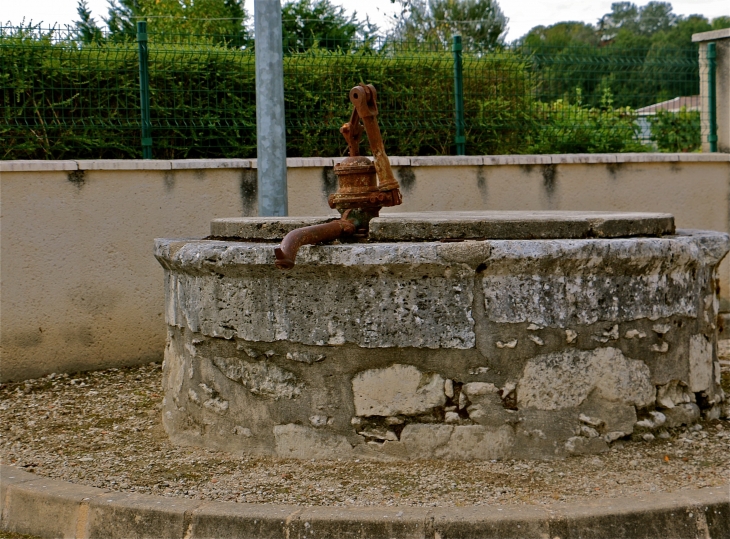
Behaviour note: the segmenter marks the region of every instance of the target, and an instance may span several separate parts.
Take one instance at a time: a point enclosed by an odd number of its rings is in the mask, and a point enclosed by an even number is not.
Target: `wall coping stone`
[[[222,169],[250,169],[252,165],[250,159],[239,159],[234,158],[230,159],[197,159],[171,160],[171,170],[177,170]],[[291,166],[287,161],[287,166]]]
[[[726,39],[730,38],[730,28],[721,29],[705,32],[697,33],[692,35],[692,42],[699,42],[712,41],[720,39]]]
[[[128,160],[118,159],[111,159],[109,160],[81,160],[77,161],[79,170],[170,170],[172,167],[170,160],[154,160],[132,159]]]
[[[13,160],[11,161],[0,161],[0,172],[30,172],[53,171],[74,171],[79,169],[76,161],[60,160]]]
[[[203,537],[240,537],[241,530],[248,530],[252,536],[265,536],[274,539],[307,534],[322,537],[343,537],[360,536],[364,530],[370,536],[407,537],[431,537],[435,536],[493,538],[513,536],[516,529],[519,536],[578,536],[589,532],[594,539],[608,539],[643,530],[645,539],[701,536],[726,537],[730,531],[730,498],[727,493],[728,485],[671,493],[658,493],[622,498],[588,498],[569,503],[554,503],[546,506],[402,507],[303,507],[290,505],[213,502],[111,492],[38,476],[7,465],[0,465],[0,482],[8,484],[2,502],[3,513],[0,529],[29,534],[70,531],[80,538],[96,535],[99,531],[93,524],[101,518],[108,537],[146,536],[152,518],[158,531],[165,531],[170,539],[193,539]],[[66,517],[49,526],[37,517],[39,503],[46,510]],[[49,497],[43,490],[43,484],[52,487],[53,495]]]
[[[683,162],[730,162],[730,154],[722,153],[618,153],[614,154],[565,154],[543,155],[451,156],[395,156],[389,157],[392,166],[503,166],[515,165],[519,166],[546,165],[638,163]],[[38,160],[20,160],[0,161],[0,172],[29,172],[91,170],[193,170],[216,169],[257,169],[257,159],[231,159],[144,160],[60,160],[56,161]],[[311,168],[330,167],[342,161],[346,157],[318,158],[287,158],[287,168]]]

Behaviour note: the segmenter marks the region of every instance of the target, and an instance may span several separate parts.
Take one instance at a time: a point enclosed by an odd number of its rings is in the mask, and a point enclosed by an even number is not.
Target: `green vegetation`
[[[677,113],[661,110],[650,120],[652,137],[660,151],[669,152],[688,152],[700,150],[701,144],[701,127],[699,111],[688,111],[684,108]]]
[[[575,22],[536,27],[510,47],[502,42],[506,21],[495,0],[398,0],[405,9],[392,34],[378,38],[375,27],[325,0],[294,0],[283,5],[287,142],[289,157],[342,155],[346,148],[338,129],[351,113],[346,90],[362,81],[377,86],[381,128],[390,155],[450,155],[454,150],[453,62],[450,47],[451,32],[462,32],[465,45],[463,60],[467,154],[643,151],[653,146],[640,143],[635,110],[670,98],[699,94],[699,61],[691,33],[730,26],[730,16],[709,21],[702,16],[677,17],[668,3],[652,2],[640,8],[628,2],[616,3],[597,25]],[[141,18],[148,19],[153,157],[164,158],[252,157],[256,154],[254,55],[242,0],[112,0],[104,32],[94,19],[84,0],[79,1],[77,24],[65,32],[32,27],[0,29],[0,159],[141,158],[137,44],[134,23]],[[698,112],[661,113],[649,120],[653,142],[660,151],[695,151],[699,146]]]
[[[0,99],[7,104],[0,111],[1,159],[140,158],[138,66],[136,44],[107,42],[83,44],[26,29],[0,35]],[[396,42],[384,42],[378,48],[368,45],[350,51],[314,47],[302,53],[291,52],[285,58],[285,88],[288,156],[340,156],[347,149],[338,129],[351,113],[346,89],[364,80],[379,88],[380,122],[389,155],[441,155],[453,152],[453,60],[449,51],[427,52]],[[625,56],[613,56],[617,63],[603,62],[600,69],[613,69],[614,77],[600,86],[601,98],[586,100],[584,90],[569,77],[557,81],[545,57],[518,50],[464,55],[464,86],[468,154],[640,151],[647,148],[639,142],[633,110],[617,100],[613,87],[633,73],[615,76]],[[252,157],[256,154],[254,56],[250,49],[237,50],[210,42],[198,45],[150,43],[149,59],[154,158]],[[642,64],[628,65],[641,74]]]

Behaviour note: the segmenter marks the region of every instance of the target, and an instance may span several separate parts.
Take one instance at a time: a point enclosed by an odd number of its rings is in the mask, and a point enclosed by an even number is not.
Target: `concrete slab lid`
[[[606,238],[641,236],[658,236],[675,233],[674,218],[671,214],[579,211],[459,211],[451,212],[388,213],[372,220],[370,224],[370,239],[374,241],[434,241],[448,239],[553,239]]]
[[[389,213],[373,219],[370,224],[370,241],[437,241],[447,239],[552,239],[606,238],[640,236],[658,236],[675,233],[674,218],[671,214],[654,213],[552,211],[456,211],[446,212]],[[211,237],[216,238],[234,238],[261,241],[276,241],[281,239],[290,231],[301,227],[324,223],[336,219],[336,215],[316,217],[258,217],[214,219],[211,223]]]
[[[336,213],[328,216],[310,217],[257,217],[223,218],[211,220],[211,237],[216,238],[231,238],[261,241],[279,241],[290,231],[302,227],[325,223],[340,218]]]

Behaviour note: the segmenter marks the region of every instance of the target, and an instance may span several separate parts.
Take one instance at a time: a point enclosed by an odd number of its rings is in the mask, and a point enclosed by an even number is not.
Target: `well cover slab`
[[[666,213],[592,212],[564,211],[450,211],[441,212],[387,213],[371,220],[369,239],[373,241],[434,241],[454,239],[556,239],[611,238],[639,236],[659,236],[673,234],[675,230],[674,217]],[[211,236],[218,238],[230,238],[264,241],[279,241],[290,231],[301,227],[327,222],[337,218],[336,216],[318,217],[254,217],[214,219],[211,224]]]

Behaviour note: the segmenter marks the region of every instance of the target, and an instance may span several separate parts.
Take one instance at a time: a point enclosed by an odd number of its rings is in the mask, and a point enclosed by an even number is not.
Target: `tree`
[[[289,51],[302,52],[315,47],[333,50],[350,48],[358,37],[365,37],[365,34],[372,33],[378,28],[368,22],[363,23],[358,20],[356,12],[348,16],[343,7],[333,5],[329,0],[294,0],[282,5],[282,28],[284,47]]]
[[[404,7],[403,13],[393,32],[395,38],[411,41],[436,42],[445,46],[453,35],[461,35],[465,51],[482,52],[496,49],[503,45],[508,20],[503,13],[496,0],[400,0]]]
[[[243,0],[109,0],[108,17],[104,19],[109,29],[109,39],[113,41],[123,41],[134,40],[136,36],[136,21],[147,20],[150,38],[171,41],[179,41],[187,39],[192,35],[207,38],[217,43],[223,43],[232,47],[243,47],[250,41],[245,25],[247,16],[243,6]],[[82,14],[80,3],[79,13],[81,20],[76,23],[77,27],[85,24],[84,17],[89,15]]]
[[[673,12],[672,4],[666,2],[652,1],[644,6],[638,7],[630,2],[617,2],[612,4],[612,11],[604,16],[599,20],[598,27],[602,41],[611,41],[622,35],[626,40],[630,36],[639,36],[647,38],[661,31],[665,31],[676,24],[679,19]]]
[[[598,35],[594,26],[588,23],[568,21],[569,22],[560,22],[547,27],[543,26],[537,26],[532,29],[524,36],[517,41],[517,44],[525,46],[534,51],[546,50],[557,52],[567,47],[573,47],[583,45],[595,46],[599,44],[599,40]]]
[[[81,20],[75,22],[76,32],[76,37],[80,43],[85,44],[100,43],[103,39],[103,35],[101,30],[92,16],[86,0],[79,0],[77,7],[77,12]]]
[[[711,24],[712,30],[717,30],[721,29],[730,28],[730,16],[721,16],[712,20]]]

